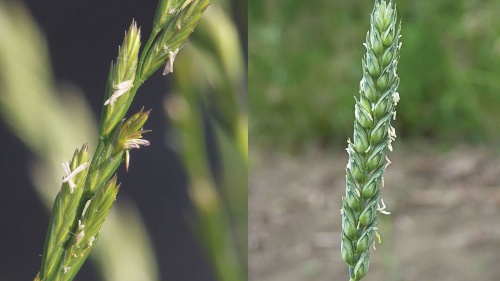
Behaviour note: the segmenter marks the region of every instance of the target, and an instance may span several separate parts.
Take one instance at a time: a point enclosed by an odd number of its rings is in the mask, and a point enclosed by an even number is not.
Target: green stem
[[[100,136],[99,139],[98,145],[92,157],[92,160],[90,164],[87,176],[87,179],[91,179],[93,173],[97,173],[99,172],[97,168],[98,162],[100,158],[100,155],[105,147],[106,139]],[[89,199],[94,195],[92,191],[90,190],[91,184],[91,180],[86,180],[84,188],[84,192],[82,196],[83,201],[85,201]],[[85,205],[86,202],[82,203]]]
[[[143,64],[146,56],[149,52],[152,44],[154,40],[157,36],[161,30],[155,29],[153,29],[151,34],[141,54],[138,65],[136,77],[134,85],[137,84],[141,85],[147,78],[141,79],[142,74],[143,70]]]

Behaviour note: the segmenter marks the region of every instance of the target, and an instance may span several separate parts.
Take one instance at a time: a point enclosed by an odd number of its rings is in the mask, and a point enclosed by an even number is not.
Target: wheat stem
[[[363,77],[360,83],[360,95],[355,104],[355,116],[353,142],[349,140],[347,151],[349,155],[349,161],[346,168],[346,194],[343,199],[342,216],[342,228],[341,252],[344,260],[349,266],[350,281],[357,281],[363,278],[369,269],[370,255],[369,247],[374,243],[378,223],[377,212],[388,214],[383,201],[380,207],[379,202],[383,185],[383,174],[390,162],[386,155],[388,150],[392,152],[392,143],[396,137],[395,130],[390,123],[396,116],[395,108],[399,98],[397,91],[399,78],[396,72],[401,44],[399,40],[400,36],[400,28],[397,24],[397,14],[395,4],[391,1],[377,0],[371,15],[370,26],[365,42],[366,54],[362,62]]]

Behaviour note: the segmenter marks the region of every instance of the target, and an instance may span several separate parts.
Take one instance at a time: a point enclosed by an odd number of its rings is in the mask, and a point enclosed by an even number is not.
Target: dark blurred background
[[[150,146],[131,152],[131,165],[127,174],[121,166],[118,172],[119,181],[123,183],[117,200],[135,201],[150,234],[160,271],[160,280],[215,280],[213,272],[202,251],[196,235],[192,233],[193,211],[186,189],[187,181],[179,157],[168,145],[169,136],[165,133],[169,131],[163,107],[164,96],[171,88],[171,82],[159,73],[155,73],[140,89],[129,111],[136,112],[142,107],[153,110],[145,128],[153,130],[144,137],[151,142]],[[38,1],[22,0],[46,36],[55,78],[58,84],[70,84],[81,89],[90,103],[95,116],[99,116],[103,101],[103,95],[110,62],[115,59],[125,31],[134,18],[141,27],[143,41],[148,39],[157,1]],[[39,269],[49,215],[34,191],[28,172],[32,160],[35,156],[8,129],[5,123],[0,122],[1,145],[0,170],[1,185],[5,196],[1,196],[0,226],[0,280],[32,280]],[[246,42],[246,1],[233,1],[233,16],[240,32],[240,39]],[[74,280],[99,280],[98,275],[89,261]],[[216,158],[210,161],[216,166]],[[74,143],[75,148],[82,144]]]

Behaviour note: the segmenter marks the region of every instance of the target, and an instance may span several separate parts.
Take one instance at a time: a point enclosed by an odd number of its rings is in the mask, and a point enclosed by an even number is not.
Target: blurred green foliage
[[[251,143],[288,149],[302,148],[312,145],[342,145],[351,134],[354,117],[354,96],[358,96],[359,84],[361,77],[361,59],[365,51],[363,44],[369,25],[369,15],[373,6],[370,1],[336,1],[258,0],[251,3],[249,9],[249,108],[250,112],[249,129]],[[500,0],[437,0],[433,1],[397,1],[398,15],[402,22],[402,50],[398,72],[401,78],[399,90],[402,101],[398,104],[395,126],[400,137],[407,138],[430,138],[442,141],[461,141],[480,142],[491,141],[500,135],[500,72],[500,18],[496,15],[500,8]]]
[[[165,110],[174,130],[177,145],[189,181],[188,192],[193,203],[196,214],[193,228],[203,247],[207,258],[211,262],[217,281],[242,281],[247,279],[248,211],[248,151],[246,95],[246,75],[240,38],[235,20],[230,16],[230,8],[238,8],[234,4],[223,0],[212,0],[212,4],[206,11],[197,29],[192,35],[189,42],[182,50],[182,54],[176,60],[174,79],[176,91],[167,97],[165,103]],[[208,148],[210,141],[215,145],[214,153],[218,163],[211,166]]]

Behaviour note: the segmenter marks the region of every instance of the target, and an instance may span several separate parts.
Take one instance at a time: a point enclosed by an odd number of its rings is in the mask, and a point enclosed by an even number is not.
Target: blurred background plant
[[[205,24],[199,26],[199,31],[190,38],[190,44],[183,48],[184,56],[178,58],[174,76],[175,92],[166,97],[164,105],[167,116],[173,125],[171,144],[180,154],[189,179],[189,195],[194,204],[197,217],[192,222],[192,226],[208,256],[220,281],[247,281],[247,192],[248,132],[246,104],[246,76],[243,49],[239,42],[238,33],[229,16],[227,0],[213,1],[211,8],[204,15]],[[214,149],[210,156],[207,140]],[[214,161],[219,163],[214,167],[209,164]]]
[[[288,149],[313,145],[343,144],[349,135],[354,117],[352,111],[353,97],[358,91],[363,40],[366,27],[366,3],[362,1],[315,1],[311,2],[273,0],[269,1],[256,0],[251,3],[249,11],[249,41],[250,121],[249,126],[252,143]],[[500,30],[492,27],[498,26],[500,20],[494,14],[500,7],[499,1],[453,0],[433,1],[397,1],[405,32],[404,45],[405,50],[401,55],[402,64],[397,68],[403,82],[400,87],[401,99],[396,125],[399,135],[405,138],[427,138],[449,142],[459,140],[474,142],[492,141],[500,135],[500,112],[496,109],[500,103],[498,71],[500,67]]]
[[[205,169],[215,170],[221,166],[221,171],[210,184],[221,186],[221,203],[214,215],[204,216],[198,207],[191,207],[185,200],[179,213],[171,213],[172,207],[165,203],[165,199],[183,201],[182,196],[178,194],[183,188],[182,172],[171,164],[172,160],[157,161],[154,157],[149,160],[150,164],[138,165],[133,169],[142,170],[145,175],[151,173],[151,167],[162,165],[157,171],[168,168],[167,177],[173,178],[165,186],[164,177],[152,176],[148,179],[130,180],[141,176],[126,174],[122,175],[126,188],[109,215],[98,243],[91,256],[102,280],[162,280],[166,269],[172,271],[165,274],[176,280],[182,270],[172,270],[171,262],[160,258],[166,255],[175,261],[174,266],[185,269],[182,278],[193,280],[241,280],[224,278],[224,270],[240,276],[246,273],[246,262],[241,258],[246,256],[246,219],[246,146],[242,141],[241,130],[246,131],[246,108],[244,80],[245,73],[240,40],[246,37],[238,32],[235,21],[231,16],[245,14],[246,5],[240,3],[220,1],[211,5],[208,10],[213,15],[210,21],[200,23],[199,28],[205,30],[192,34],[200,38],[199,43],[210,50],[201,52],[207,55],[204,64],[209,70],[222,71],[216,83],[210,83],[210,92],[232,100],[226,105],[210,108],[211,114],[204,110],[200,103],[193,107],[203,124],[220,113],[227,111],[232,113],[220,118],[226,130],[217,137],[217,150],[221,156],[207,162]],[[46,42],[25,8],[17,1],[0,1],[0,36],[0,112],[3,120],[9,128],[33,153],[36,159],[30,171],[30,177],[46,207],[50,207],[60,184],[61,162],[68,158],[79,144],[96,139],[96,126],[91,107],[96,100],[95,111],[99,112],[102,102],[102,95],[92,94],[89,105],[78,88],[67,84],[56,87],[51,70]],[[10,269],[0,268],[0,279],[11,280],[13,276],[8,273],[15,268],[27,268],[28,264],[39,264],[42,249],[30,247],[30,259],[9,256]],[[186,246],[192,238],[185,235],[182,224],[186,224],[185,212],[190,214],[188,221],[207,251],[205,259],[214,266],[213,270],[207,269],[199,259],[198,246]],[[158,148],[155,153],[165,157],[176,157],[171,153],[166,153],[161,141],[165,124],[161,124],[155,128],[157,140],[151,142]],[[33,244],[42,245],[47,221],[34,219],[22,222],[40,225],[40,233],[32,233]],[[187,54],[189,49],[197,50],[186,43],[186,54],[179,55],[175,65],[175,76],[187,74],[182,69],[182,58],[198,53]],[[10,162],[17,167],[20,161],[8,136],[3,138],[2,146],[12,149]],[[29,194],[24,185],[13,185],[14,181],[2,174],[2,181],[13,191]],[[7,212],[1,211],[11,221],[19,220],[26,213],[16,213],[12,208]],[[193,143],[193,149],[184,146],[185,151],[198,151],[205,143],[205,137]],[[150,23],[157,1],[146,4],[150,9],[147,20],[138,24]],[[101,76],[105,79],[109,61],[101,69],[95,70],[92,76]],[[157,216],[141,218],[140,213],[148,213],[148,206]],[[217,259],[218,255],[227,257],[228,253],[240,258],[235,260]],[[156,74],[156,86],[164,84],[164,77]],[[82,272],[81,278],[96,280],[92,274]],[[230,37],[226,40],[218,25],[223,26]],[[84,84],[83,88],[94,92],[94,85]],[[105,85],[97,85],[96,92],[103,93]],[[134,163],[149,161],[137,155]],[[142,197],[150,197],[146,206],[141,204]],[[208,147],[206,154],[213,154],[214,147]],[[200,80],[196,84],[199,91],[204,82]],[[192,178],[191,170],[188,165],[185,172]],[[146,104],[139,96],[138,107]],[[15,174],[16,179],[26,172],[20,171]],[[199,219],[191,214],[191,208],[199,215]],[[66,51],[75,53],[81,51],[75,48]],[[146,84],[144,93],[153,89]],[[179,253],[174,245],[183,245]],[[23,273],[15,274],[17,279],[22,279]],[[130,17],[123,15],[124,21],[130,21]],[[123,36],[121,32],[116,32],[116,38]],[[178,242],[171,237],[183,237]],[[120,40],[116,39],[113,45],[118,46]],[[172,129],[171,134],[183,133]],[[34,204],[25,199],[23,204]],[[43,9],[33,10],[43,14]],[[126,192],[136,192],[136,198],[131,194]],[[72,69],[79,69],[75,62]],[[155,110],[162,110],[161,103]],[[71,46],[72,42],[66,41],[66,45]],[[203,129],[195,134],[204,134]],[[87,44],[79,41],[83,48]],[[99,50],[111,54],[109,50]],[[240,22],[238,26],[243,27],[244,23]],[[158,269],[157,260],[162,266]],[[6,234],[15,232],[1,231]],[[208,41],[218,39],[216,43]]]

